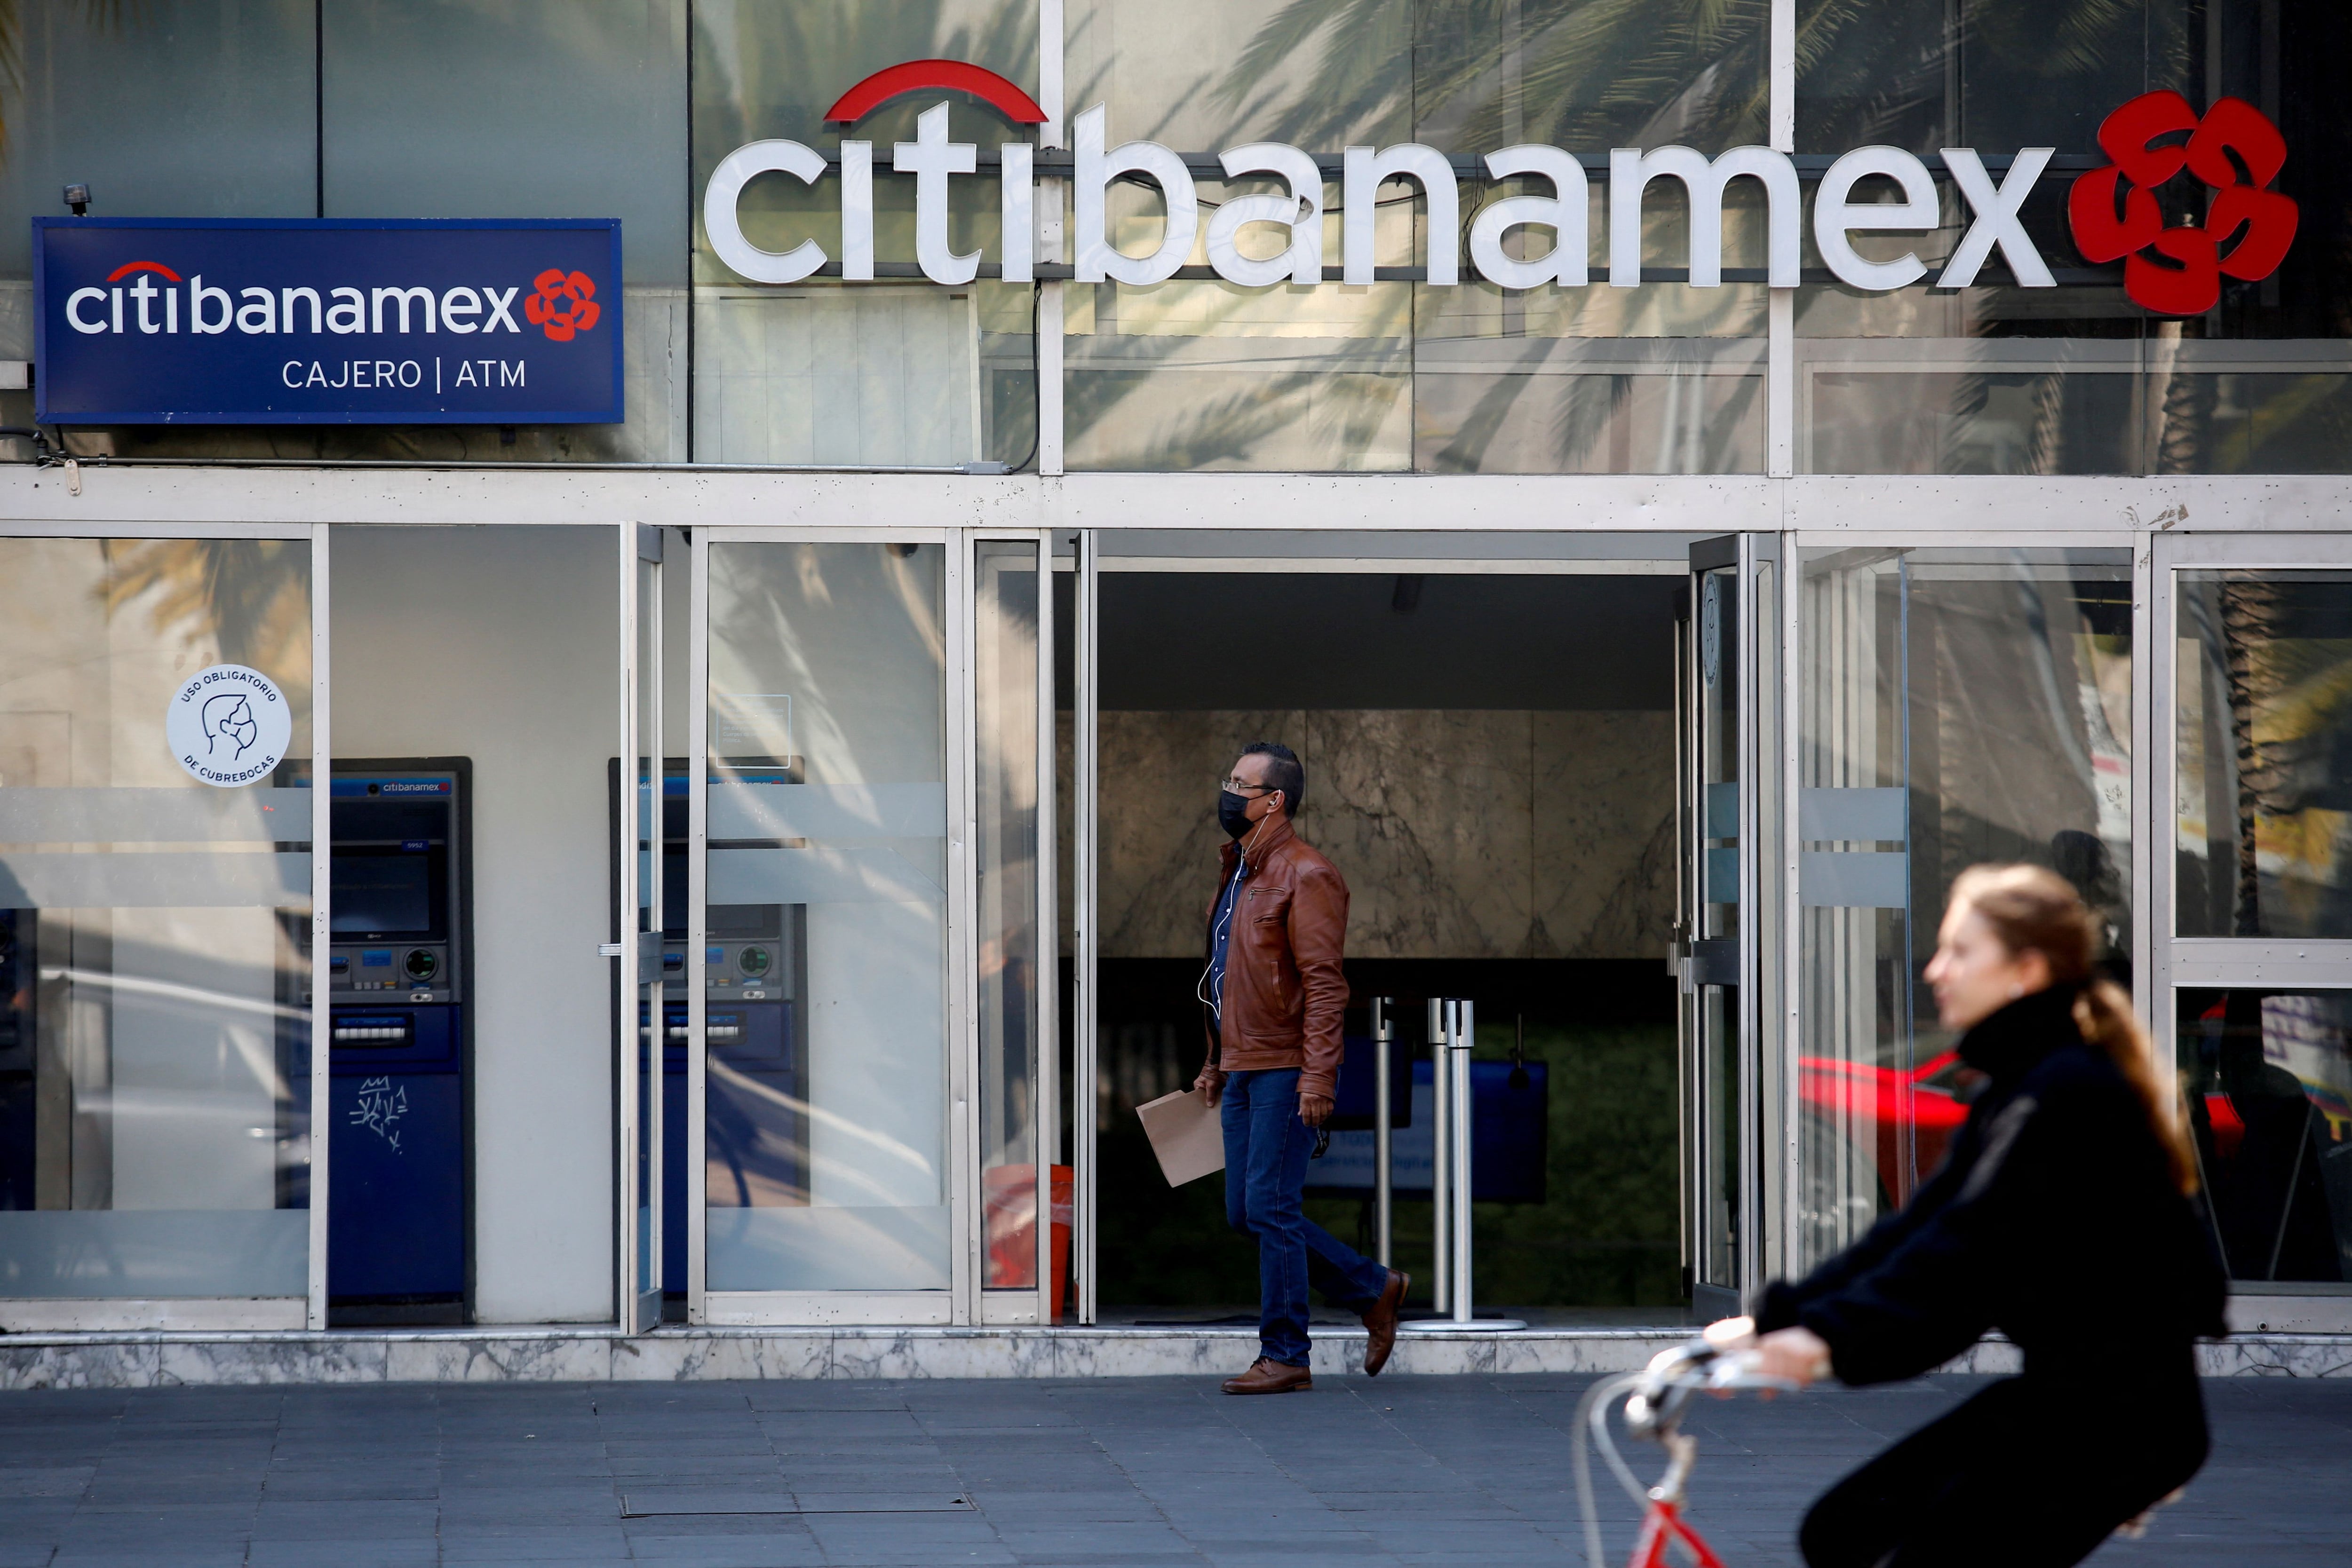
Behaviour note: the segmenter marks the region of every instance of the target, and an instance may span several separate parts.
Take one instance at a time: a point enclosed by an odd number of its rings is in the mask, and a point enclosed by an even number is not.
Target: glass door
[[[2153,866],[2158,890],[2150,1019],[2175,1055],[2215,1241],[2233,1277],[2233,1314],[2253,1326],[2340,1329],[2352,1321],[2352,543],[2341,536],[2166,537],[2155,538],[2153,612],[2162,673],[2154,720],[2164,741],[2153,822],[2167,823],[2172,849]]]
[[[615,862],[625,873],[615,878],[617,941],[607,947],[616,965],[616,1022],[622,1189],[618,1293],[624,1328],[641,1333],[658,1325],[662,1317],[664,1059],[668,1026],[664,1002],[663,929],[663,534],[658,527],[629,524],[620,529],[622,703]]]
[[[966,1031],[969,1007],[961,899],[968,852],[965,732],[966,563],[956,533],[910,529],[891,538],[787,530],[695,530],[688,936],[689,1192],[688,1312],[695,1322],[943,1323],[970,1320],[972,1178],[979,1167]]]
[[[1901,1207],[1942,1161],[1966,1116],[1969,1086],[1924,977],[1954,879],[1972,863],[2031,861],[2067,877],[2101,918],[2100,967],[2128,985],[2136,931],[2134,565],[2128,549],[1947,539],[1933,545],[1843,535],[1797,552],[1797,831],[1800,1024],[1792,1065],[1792,1268],[1806,1270],[1853,1243],[1883,1216]]]
[[[1708,1317],[1738,1311],[1746,1223],[1748,1145],[1742,1023],[1744,908],[1742,849],[1749,819],[1742,720],[1742,540],[1736,535],[1692,544],[1685,614],[1681,618],[1682,879],[1675,956],[1680,984],[1686,1257],[1695,1308]]]
[[[979,1152],[981,1322],[1057,1322],[1065,1301],[1072,1237],[1072,1170],[1060,1160],[1054,954],[1051,663],[1041,653],[1052,645],[1052,595],[1044,590],[1045,536],[972,540],[971,683],[972,701],[972,920],[977,958],[972,1008],[977,1050],[976,1146]]]
[[[325,770],[327,742],[324,534],[306,527],[227,537],[0,537],[0,1331],[325,1327],[325,1125],[312,1124],[312,1091],[329,1071],[311,956],[329,930]]]

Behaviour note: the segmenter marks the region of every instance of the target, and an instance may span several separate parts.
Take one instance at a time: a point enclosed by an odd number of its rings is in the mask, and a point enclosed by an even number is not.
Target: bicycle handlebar
[[[1691,1398],[1700,1393],[1729,1393],[1746,1390],[1797,1393],[1801,1385],[1789,1379],[1760,1375],[1754,1370],[1759,1360],[1754,1351],[1724,1352],[1697,1337],[1654,1355],[1644,1369],[1596,1381],[1581,1399],[1570,1437],[1590,1568],[1604,1568],[1598,1521],[1591,1490],[1587,1439],[1599,1444],[1605,1464],[1638,1508],[1647,1508],[1658,1494],[1643,1487],[1617,1448],[1608,1428],[1609,1411],[1621,1396],[1626,1397],[1626,1427],[1634,1435],[1661,1444],[1675,1456],[1668,1478],[1677,1477],[1688,1464],[1690,1439],[1681,1437],[1678,1426]]]

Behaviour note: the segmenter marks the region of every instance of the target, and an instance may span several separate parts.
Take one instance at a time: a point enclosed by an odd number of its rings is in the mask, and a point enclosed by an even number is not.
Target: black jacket
[[[1997,1328],[2021,1348],[2028,1373],[2095,1373],[2154,1354],[2179,1364],[2195,1336],[2221,1334],[2225,1281],[2195,1207],[2179,1193],[2137,1093],[2099,1048],[2084,1042],[2071,1014],[2076,990],[2061,986],[2018,1000],[1979,1022],[1959,1043],[1961,1060],[1989,1076],[1944,1164],[1904,1207],[1800,1282],[1769,1285],[1756,1314],[1760,1333],[1801,1323],[1830,1344],[1835,1374],[1850,1385],[1906,1378],[1934,1369]]]

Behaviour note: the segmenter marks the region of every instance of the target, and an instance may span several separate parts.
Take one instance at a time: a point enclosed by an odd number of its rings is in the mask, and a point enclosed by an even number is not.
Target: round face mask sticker
[[[291,711],[278,685],[260,672],[239,664],[217,664],[200,671],[174,692],[165,716],[165,737],[176,760],[187,774],[206,784],[225,788],[243,787],[265,779],[282,762],[292,735]]]

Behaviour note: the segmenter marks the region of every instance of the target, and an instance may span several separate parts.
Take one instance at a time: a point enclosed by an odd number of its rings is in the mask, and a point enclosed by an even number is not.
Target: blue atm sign
[[[617,423],[624,419],[620,223],[616,220],[204,220],[34,218],[37,420],[61,423]]]

